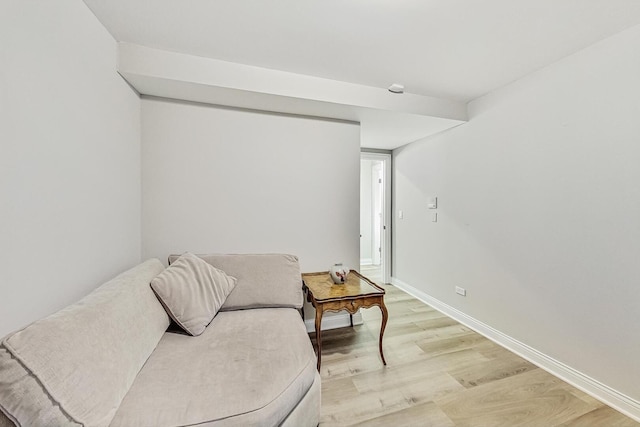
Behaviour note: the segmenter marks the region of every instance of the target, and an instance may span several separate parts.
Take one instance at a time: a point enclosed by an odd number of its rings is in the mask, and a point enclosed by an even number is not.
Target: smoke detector
[[[389,86],[388,90],[393,93],[398,94],[403,94],[404,92],[404,85],[403,85],[395,83],[390,86]]]

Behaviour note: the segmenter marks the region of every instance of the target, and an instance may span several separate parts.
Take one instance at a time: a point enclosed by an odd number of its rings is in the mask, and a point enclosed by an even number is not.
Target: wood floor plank
[[[576,397],[559,385],[560,380],[549,378],[548,374],[540,369],[534,370],[465,390],[461,392],[444,396],[436,402],[447,415],[459,427],[479,425],[486,426],[554,426],[583,415],[592,409],[588,404]]]
[[[333,407],[342,404],[344,401],[349,400],[359,393],[350,377],[343,377],[341,378],[322,381],[322,401],[323,407]]]
[[[391,389],[379,392],[369,392],[356,394],[337,403],[331,404],[326,404],[323,402],[320,425],[325,426],[346,426],[360,423],[386,415],[411,406],[411,402],[406,399],[399,389]]]
[[[371,391],[381,391],[395,388],[404,390],[410,386],[416,385],[429,392],[429,396],[434,398],[440,395],[445,394],[453,390],[459,390],[463,388],[458,382],[445,371],[431,368],[424,369],[420,369],[423,365],[420,361],[416,362],[394,366],[388,366],[384,368],[353,376],[352,379],[355,386],[360,392]]]
[[[450,373],[460,384],[467,388],[473,387],[523,373],[535,369],[540,369],[526,360],[515,358],[509,359],[504,359],[492,360],[482,363],[477,363],[470,366],[453,369]]]
[[[425,353],[435,355],[449,353],[473,347],[476,344],[486,339],[474,332],[466,332],[452,337],[440,336],[425,336],[424,339],[417,341],[417,345],[425,351]]]
[[[420,321],[414,321],[413,323],[420,328],[425,331],[429,331],[446,327],[452,326],[460,328],[465,328],[453,319],[445,316],[434,316],[433,318]]]
[[[372,419],[356,424],[357,426],[378,427],[400,426],[413,427],[455,427],[455,425],[434,402],[427,402],[422,404],[416,405]]]
[[[577,418],[562,424],[561,427],[602,427],[606,426],[625,427],[637,427],[638,423],[623,415],[611,408],[606,406],[602,406]]]
[[[385,303],[390,313],[384,339],[384,349],[387,366],[383,365],[378,352],[378,340],[381,320],[380,309],[374,308],[362,311],[363,325],[323,332],[321,426],[400,426],[485,427],[495,426],[632,427],[640,424],[523,359],[392,286],[384,285],[386,290]]]

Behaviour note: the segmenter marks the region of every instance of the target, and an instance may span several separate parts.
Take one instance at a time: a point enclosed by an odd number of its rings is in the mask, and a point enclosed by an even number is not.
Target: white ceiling
[[[520,78],[615,33],[640,23],[640,0],[285,0],[153,0],[84,0],[116,40],[154,48],[370,86],[384,88],[395,82],[404,84],[408,93],[466,102]]]

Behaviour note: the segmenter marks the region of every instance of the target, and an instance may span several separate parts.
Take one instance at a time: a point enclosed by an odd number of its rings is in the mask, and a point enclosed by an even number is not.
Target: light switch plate
[[[429,198],[428,199],[428,208],[431,209],[436,209],[437,207],[437,197],[431,197]]]
[[[433,222],[437,222],[437,216],[438,216],[437,212],[433,212],[431,215],[431,221]]]

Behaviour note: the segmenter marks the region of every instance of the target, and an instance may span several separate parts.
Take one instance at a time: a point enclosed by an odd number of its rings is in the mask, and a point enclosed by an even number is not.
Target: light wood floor
[[[640,426],[636,422],[506,350],[391,285],[386,285],[385,302],[389,311],[389,320],[384,339],[384,351],[388,365],[384,368],[379,356],[377,343],[381,316],[377,308],[363,310],[364,325],[323,332],[321,426],[365,425],[370,426],[510,426],[587,426],[610,427]]]

